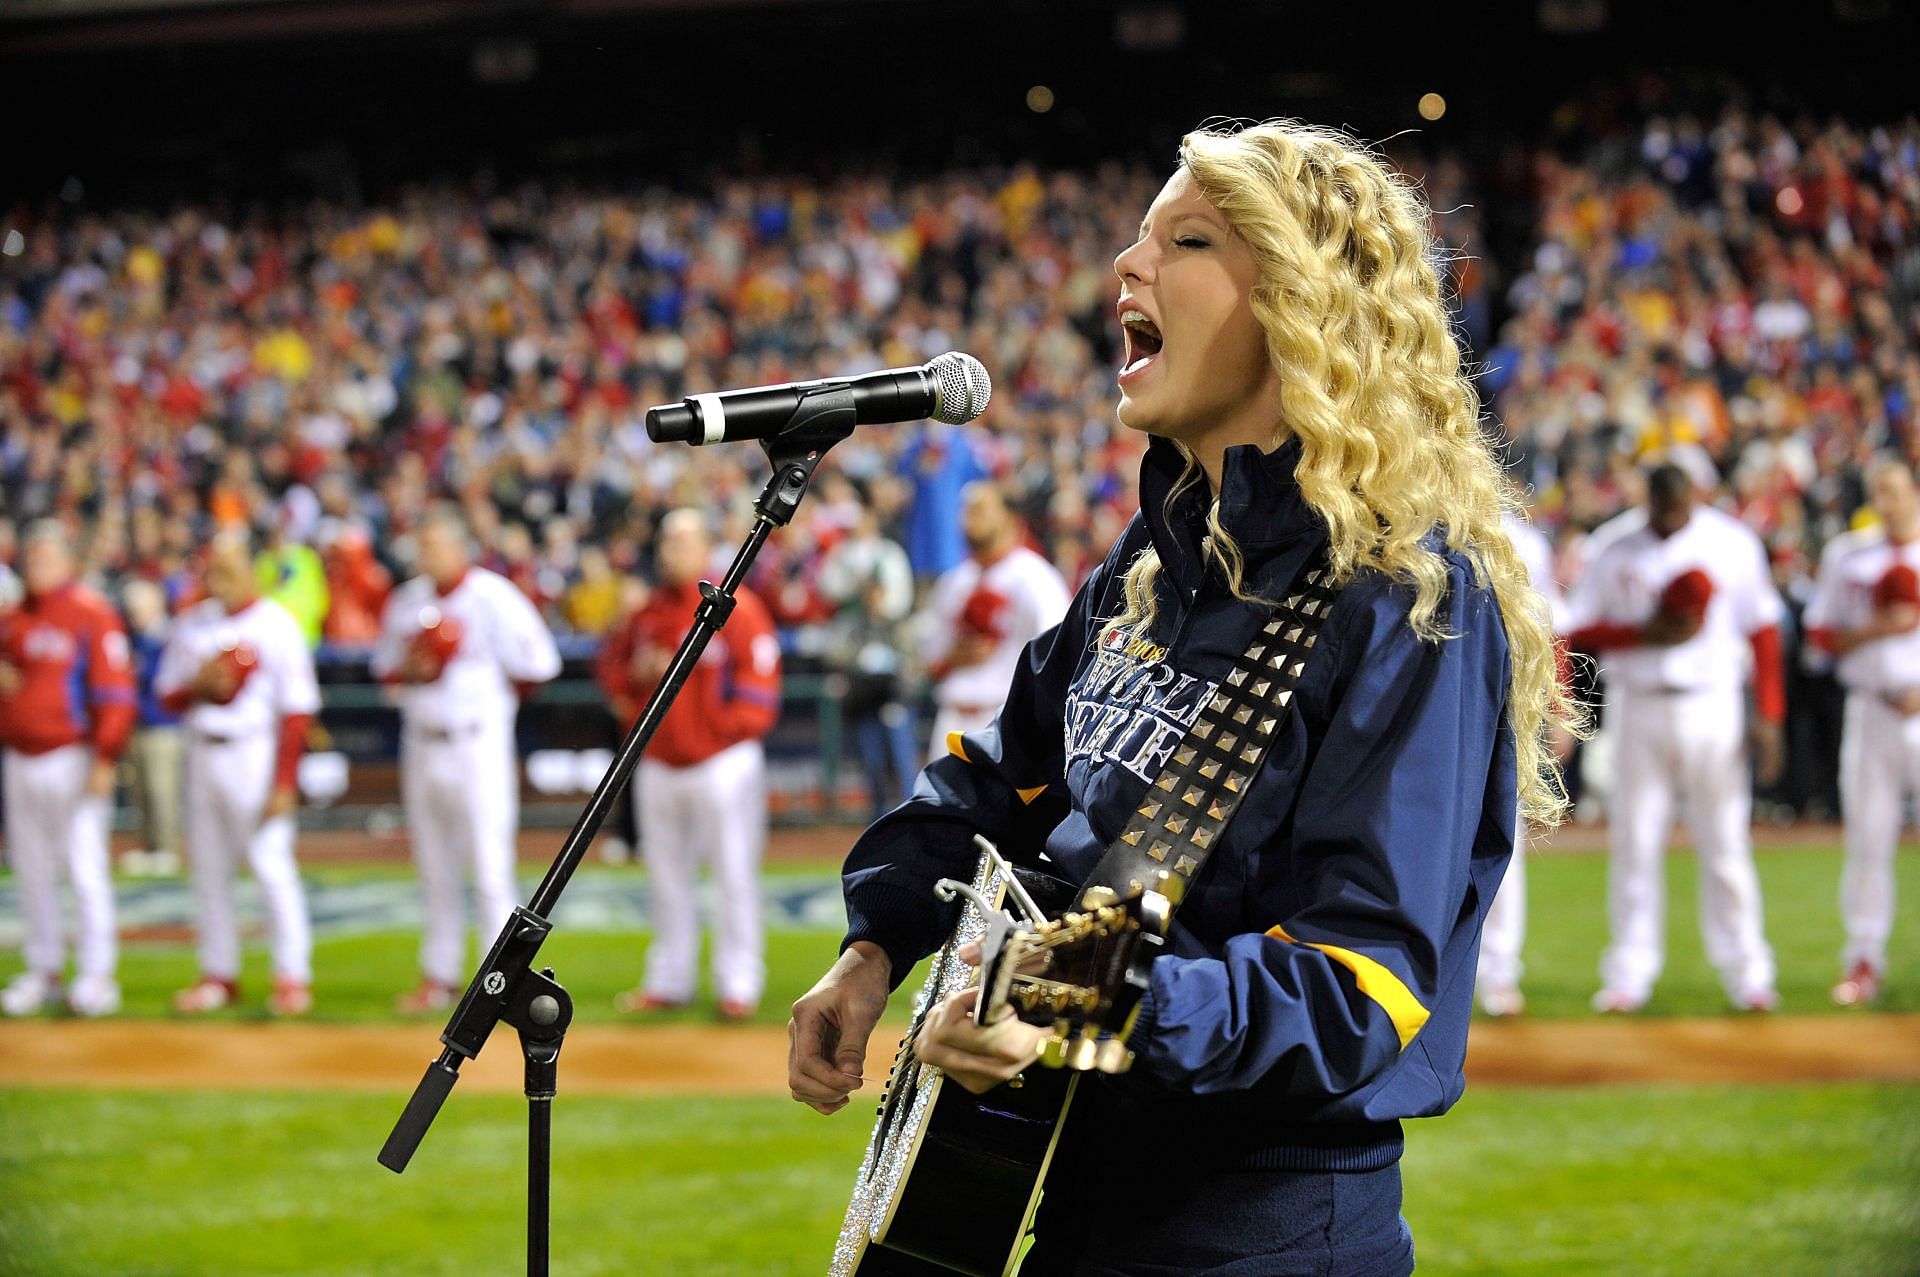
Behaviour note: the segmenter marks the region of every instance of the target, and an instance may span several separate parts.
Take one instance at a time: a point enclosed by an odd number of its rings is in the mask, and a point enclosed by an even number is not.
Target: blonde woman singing
[[[1189,719],[1190,700],[1221,679],[1306,563],[1323,553],[1343,587],[1301,677],[1290,715],[1154,965],[1131,1041],[1139,1057],[1130,1075],[1085,1077],[1046,1187],[1027,1273],[1399,1275],[1413,1271],[1412,1239],[1400,1213],[1401,1121],[1444,1113],[1460,1095],[1480,930],[1524,815],[1551,821],[1562,803],[1542,736],[1573,713],[1557,687],[1546,611],[1501,529],[1502,487],[1445,313],[1426,208],[1407,183],[1343,134],[1289,122],[1187,135],[1175,170],[1114,266],[1125,347],[1118,420],[1154,438],[1142,465],[1142,509],[1056,627],[1030,644],[995,726],[963,737],[921,776],[915,795],[860,838],[844,866],[850,926],[840,960],[794,1008],[789,1080],[796,1099],[832,1113],[861,1085],[867,1040],[890,990],[952,927],[930,888],[939,876],[969,877],[976,831],[1030,864],[1044,851],[1055,875],[1080,882],[1119,833],[1157,771],[1164,725]],[[927,1017],[917,1052],[970,1090],[985,1091],[1031,1065],[1043,1031],[1013,1019],[975,1028],[966,991]]]

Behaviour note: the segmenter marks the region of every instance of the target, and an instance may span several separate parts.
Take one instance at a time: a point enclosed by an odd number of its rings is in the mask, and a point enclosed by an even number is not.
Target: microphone
[[[680,404],[654,406],[645,414],[646,433],[653,442],[682,442],[695,445],[773,438],[789,420],[807,392],[824,387],[846,386],[852,390],[857,424],[881,424],[931,419],[955,426],[976,419],[987,407],[991,393],[991,381],[985,367],[971,355],[948,351],[921,367],[889,369],[852,378],[818,380],[690,396]]]

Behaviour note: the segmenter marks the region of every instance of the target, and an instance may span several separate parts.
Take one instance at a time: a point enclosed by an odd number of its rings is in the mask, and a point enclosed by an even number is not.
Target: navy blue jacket
[[[1422,641],[1408,625],[1412,588],[1367,571],[1343,588],[1303,672],[1290,715],[1252,787],[1178,914],[1166,954],[1157,959],[1132,1040],[1139,1061],[1123,1080],[1091,1079],[1123,1116],[1256,1167],[1362,1170],[1390,1164],[1401,1152],[1398,1119],[1444,1113],[1464,1090],[1463,1067],[1481,923],[1511,854],[1516,818],[1516,751],[1505,711],[1510,673],[1506,635],[1491,588],[1476,584],[1465,556],[1447,551],[1451,583],[1437,618],[1450,639]],[[1142,510],[1074,600],[1064,622],[1030,644],[996,725],[958,739],[920,777],[913,797],[863,834],[844,866],[850,943],[869,939],[889,952],[896,981],[943,941],[958,915],[932,895],[938,877],[969,878],[979,831],[1014,858],[1080,883],[1118,835],[1169,751],[1270,610],[1232,597],[1218,568],[1201,557],[1207,485],[1198,483],[1167,504],[1182,463],[1175,449],[1156,441],[1142,465]],[[1280,595],[1327,536],[1295,482],[1297,443],[1264,455],[1251,446],[1229,449],[1223,467],[1221,522],[1245,555],[1244,588],[1268,599]],[[1120,576],[1149,540],[1160,554],[1159,612],[1150,632],[1101,642],[1103,620],[1123,611]]]

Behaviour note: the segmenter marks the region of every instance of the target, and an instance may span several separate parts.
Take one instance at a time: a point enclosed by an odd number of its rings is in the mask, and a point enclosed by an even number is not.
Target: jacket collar
[[[1299,556],[1285,552],[1308,549],[1326,538],[1325,524],[1303,498],[1295,473],[1301,454],[1299,439],[1292,437],[1268,454],[1250,444],[1227,448],[1223,459],[1219,522],[1242,550],[1247,585],[1257,585],[1263,567],[1281,557],[1293,562]],[[1171,442],[1154,438],[1143,459],[1140,488],[1142,513],[1164,569],[1186,594],[1198,588],[1204,576],[1202,540],[1207,534],[1206,515],[1212,497],[1203,477],[1192,483],[1169,504],[1168,498],[1186,465],[1180,453]]]

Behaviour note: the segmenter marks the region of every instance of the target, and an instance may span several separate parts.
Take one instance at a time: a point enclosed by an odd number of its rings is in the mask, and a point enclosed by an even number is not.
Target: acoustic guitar
[[[1133,1060],[1125,1040],[1172,910],[1166,895],[1150,889],[1124,900],[1107,888],[1091,887],[1076,900],[1068,884],[1009,865],[983,837],[974,840],[983,851],[971,885],[943,879],[936,889],[943,900],[965,899],[960,922],[934,959],[879,1103],[876,1122],[829,1269],[830,1277],[1004,1277],[1017,1263],[1080,1072],[1124,1072]],[[912,1045],[933,1005],[977,980],[983,989],[973,1014],[983,1026],[1008,1013],[1051,1030],[1036,1069],[976,1096],[917,1058]],[[964,945],[977,941],[982,948],[977,969],[959,956]],[[1072,905],[1054,917],[1034,897]]]

